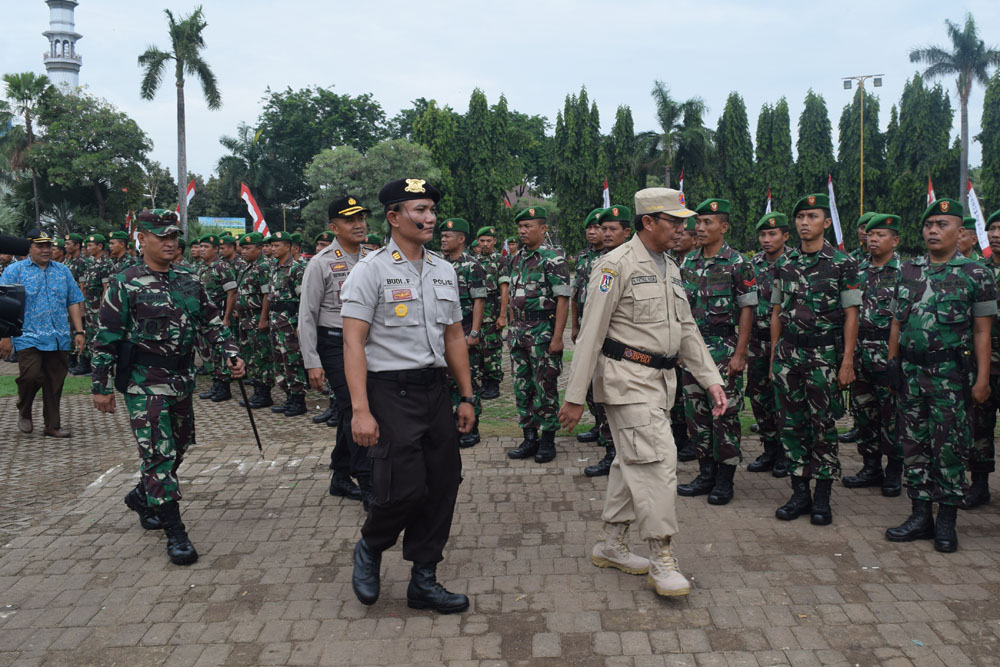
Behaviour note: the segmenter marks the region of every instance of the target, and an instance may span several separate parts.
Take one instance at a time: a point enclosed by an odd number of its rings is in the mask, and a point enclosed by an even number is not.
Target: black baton
[[[243,380],[237,377],[237,382],[248,414],[251,426],[261,458],[263,459],[264,455],[261,440],[255,422],[245,386]],[[238,357],[233,357],[230,359],[235,359]]]

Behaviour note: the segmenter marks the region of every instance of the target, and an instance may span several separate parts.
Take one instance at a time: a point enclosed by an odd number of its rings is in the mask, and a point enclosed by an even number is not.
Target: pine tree
[[[851,104],[844,107],[839,124],[838,163],[834,180],[837,196],[837,202],[845,235],[845,248],[852,249],[857,248],[857,239],[854,233],[856,222],[861,213],[860,189],[861,181],[861,94],[864,93],[864,211],[877,211],[885,202],[885,139],[879,128],[879,99],[859,87]]]
[[[799,118],[797,148],[798,159],[795,169],[797,176],[797,191],[791,199],[792,203],[800,196],[815,192],[826,192],[827,178],[833,171],[835,164],[833,156],[832,129],[825,100],[811,90],[806,95],[803,110]]]
[[[751,196],[754,187],[753,166],[753,146],[750,134],[745,104],[741,96],[733,91],[728,98],[716,132],[716,146],[719,168],[718,191],[715,196],[730,199],[732,206],[730,220],[730,240],[734,246],[742,250],[753,248],[753,225],[759,216],[751,221]]]
[[[425,146],[429,149],[436,164],[441,170],[440,188],[442,192],[442,198],[438,205],[439,212],[445,215],[456,210],[456,195],[454,184],[453,170],[457,165],[458,152],[456,143],[458,132],[458,115],[448,106],[439,109],[435,100],[430,100],[421,116],[412,124],[412,140]]]
[[[976,138],[982,146],[981,192],[977,192],[981,198],[984,210],[991,212],[1000,208],[1000,71],[992,76],[986,89],[981,124],[981,132]]]
[[[568,254],[574,252],[583,246],[583,222],[587,214],[602,203],[603,176],[599,173],[602,149],[598,107],[589,103],[586,89],[582,88],[579,95],[567,95],[563,110],[557,117],[551,164],[553,173],[552,184],[560,212],[558,218],[550,217],[549,226],[553,241],[560,243]]]
[[[772,197],[772,209],[789,213],[796,199],[796,189],[790,125],[790,115],[789,108],[786,98],[781,98],[774,108],[772,115],[770,144],[771,148],[771,181],[770,186]]]
[[[634,157],[637,147],[631,110],[628,106],[619,106],[616,115],[616,120],[606,144],[607,176],[611,198],[614,203],[622,203],[630,206],[635,192],[640,189],[634,166]]]

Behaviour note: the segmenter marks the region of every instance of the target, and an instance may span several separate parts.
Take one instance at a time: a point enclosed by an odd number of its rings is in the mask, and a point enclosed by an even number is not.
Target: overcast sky
[[[808,88],[825,96],[835,129],[842,108],[853,94],[843,89],[841,76],[885,73],[880,124],[886,127],[890,106],[899,99],[904,81],[918,69],[907,58],[913,46],[949,45],[944,20],[962,21],[971,10],[988,45],[1000,46],[1000,1],[964,0],[953,3],[895,0],[849,0],[832,3],[725,1],[678,2],[670,0],[606,2],[579,1],[407,2],[292,0],[205,0],[207,59],[219,79],[224,108],[209,112],[197,84],[187,85],[188,169],[208,176],[222,152],[218,137],[235,133],[238,122],[255,123],[266,88],[331,86],[341,94],[372,93],[390,117],[421,95],[465,112],[472,89],[481,87],[492,104],[503,93],[512,109],[553,119],[567,95],[585,85],[601,111],[604,132],[609,130],[618,104],[631,106],[637,131],[658,129],[649,92],[655,79],[664,80],[676,98],[702,97],[709,107],[708,126],[715,127],[729,92],[738,91],[746,100],[752,133],[761,104],[788,98],[794,130]],[[152,158],[176,171],[175,96],[170,74],[152,103],[139,98],[140,70],[135,59],[150,44],[169,50],[164,10],[167,1],[81,0],[75,14],[83,65],[80,78],[90,93],[107,99],[134,118],[155,142]],[[48,9],[43,0],[0,0],[0,71],[44,71],[42,56],[47,47]],[[970,103],[970,136],[979,131],[984,89],[976,87]],[[959,133],[958,103],[954,80],[943,81],[956,111],[954,134]],[[170,0],[174,14],[188,14],[196,5],[188,0]],[[971,141],[971,164],[980,163],[980,146]],[[956,186],[934,184],[942,194]]]

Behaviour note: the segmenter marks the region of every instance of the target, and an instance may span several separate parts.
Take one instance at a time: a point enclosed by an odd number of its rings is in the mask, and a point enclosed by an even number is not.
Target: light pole
[[[852,81],[857,81],[861,93],[860,120],[861,133],[860,140],[860,214],[864,214],[864,95],[864,84],[867,79],[873,79],[873,83],[874,87],[881,87],[883,74],[872,74],[868,75],[843,77],[843,81],[844,89],[850,90],[852,87]]]
[[[286,221],[286,209],[296,210],[300,210],[300,204],[308,198],[303,197],[289,204],[281,203],[282,211],[282,219],[283,223],[282,230],[287,232]]]

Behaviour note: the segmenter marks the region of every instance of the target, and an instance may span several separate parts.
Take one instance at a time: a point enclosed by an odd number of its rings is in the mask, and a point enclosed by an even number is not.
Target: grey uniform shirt
[[[321,363],[317,348],[317,326],[338,329],[342,328],[342,304],[341,291],[350,271],[358,263],[358,258],[344,251],[338,240],[334,240],[332,244],[313,257],[308,263],[304,272],[301,289],[298,325],[298,335],[305,368],[321,368]],[[363,258],[370,252],[362,246],[358,255]]]
[[[409,370],[431,367],[445,368],[444,330],[448,325],[462,322],[457,276],[451,264],[441,256],[425,249],[421,272],[417,271],[401,252],[393,239],[388,245],[362,258],[351,271],[341,291],[343,317],[369,322],[370,328],[365,347],[368,371]]]

